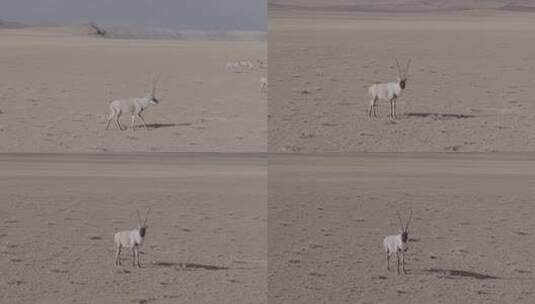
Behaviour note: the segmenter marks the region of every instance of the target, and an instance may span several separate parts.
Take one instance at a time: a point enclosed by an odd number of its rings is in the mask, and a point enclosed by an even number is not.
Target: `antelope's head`
[[[407,80],[408,80],[408,74],[409,68],[411,61],[411,59],[409,59],[404,70],[402,70],[397,59],[395,59],[396,65],[397,65],[399,78],[398,79],[401,89],[405,89]]]
[[[403,223],[401,216],[398,211],[397,213],[400,223],[400,232],[402,244],[402,250],[407,251],[408,249],[407,242],[408,244],[408,233],[409,235],[408,229],[412,216],[412,210],[411,208],[410,213],[408,219],[405,225]]]
[[[150,96],[151,99],[150,100],[151,104],[155,104],[155,105],[159,103],[160,102],[158,98],[156,96],[157,86],[159,78],[154,78],[152,84],[152,90]]]
[[[139,233],[141,237],[144,237],[146,233],[148,227],[147,222],[148,216],[150,212],[151,208],[149,208],[144,219],[142,221],[139,210],[136,210],[138,218],[138,227]]]

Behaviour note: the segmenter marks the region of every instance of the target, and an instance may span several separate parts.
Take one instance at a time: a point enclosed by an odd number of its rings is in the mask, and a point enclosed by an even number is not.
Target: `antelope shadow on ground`
[[[227,270],[231,268],[221,266],[213,265],[202,264],[190,263],[181,263],[161,261],[158,261],[151,264],[157,267],[164,267],[175,268],[175,270],[180,271],[191,271],[204,270],[208,271]]]
[[[191,123],[153,123],[151,124],[147,124],[146,126],[151,129],[166,128],[171,127],[190,126],[193,124]],[[141,125],[136,125],[135,128],[142,128],[145,126]]]
[[[479,280],[496,279],[504,279],[501,277],[475,272],[470,271],[450,269],[436,268],[427,268],[422,271],[428,273],[435,274],[439,274],[445,278],[451,279],[470,278]]]
[[[461,114],[449,113],[440,113],[418,112],[410,112],[408,113],[403,114],[400,116],[407,118],[415,117],[420,118],[427,118],[429,117],[435,119],[460,119],[473,118],[476,116],[474,115]]]

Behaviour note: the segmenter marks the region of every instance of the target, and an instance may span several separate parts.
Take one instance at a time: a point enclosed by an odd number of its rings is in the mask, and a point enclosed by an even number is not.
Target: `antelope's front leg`
[[[390,271],[389,261],[390,259],[390,254],[388,251],[386,254],[386,267],[387,271]]]
[[[139,247],[138,246],[136,250],[137,260],[137,267],[140,268],[141,268],[140,259],[139,251]]]
[[[394,98],[390,99],[390,120],[393,120],[394,118]]]
[[[405,265],[405,255],[403,252],[401,256],[402,258],[402,271],[405,275],[406,274]]]
[[[400,256],[399,251],[396,251],[397,265],[397,273],[400,274]]]
[[[397,99],[398,98],[394,97],[393,102],[393,118],[396,119],[397,119],[397,111],[396,107]]]
[[[144,119],[141,114],[140,112],[138,115],[138,116],[141,120],[143,124],[146,131],[148,131],[148,128]]]
[[[132,248],[132,258],[133,256],[132,264],[134,268],[136,265],[136,246],[135,246],[133,247]]]

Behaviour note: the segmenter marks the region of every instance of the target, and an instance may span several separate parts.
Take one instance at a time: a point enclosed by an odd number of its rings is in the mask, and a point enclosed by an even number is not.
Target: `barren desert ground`
[[[117,154],[95,155],[84,154],[54,155],[0,154],[0,191],[2,195],[0,221],[0,303],[265,303],[266,247],[266,161],[261,155],[191,155],[157,154]],[[113,235],[116,231],[136,229],[136,207],[143,212],[152,205],[145,242],[141,250],[141,269],[131,267],[131,251],[123,252],[123,267],[115,267]]]
[[[214,41],[192,40],[141,40],[109,39],[90,36],[84,26],[11,29],[0,29],[0,151],[5,152],[184,152],[247,152],[266,151],[266,95],[260,88],[259,79],[267,73],[265,68],[239,74],[224,69],[227,61],[266,60],[266,42],[257,40]],[[143,114],[151,131],[146,132],[138,118],[135,135],[130,131],[121,132],[116,128],[105,132],[110,100],[144,96],[150,92],[151,79],[160,75],[159,92],[160,104],[148,108]],[[122,116],[123,126],[130,126],[130,117]]]
[[[269,212],[268,275],[270,303],[532,303],[535,266],[534,247],[535,224],[532,219],[535,209],[533,204],[535,176],[535,159],[532,155],[512,154],[391,154],[291,156],[279,155],[269,159]],[[399,225],[396,210],[406,219],[411,207],[415,213],[409,228],[409,247],[407,258],[407,276],[386,271],[383,244],[384,236],[398,233]]]
[[[303,152],[358,151],[362,152],[531,151],[535,150],[535,90],[535,14],[521,11],[485,10],[415,13],[329,12],[318,9],[305,10],[270,8],[269,58],[270,65],[269,82],[269,152]],[[398,58],[402,65],[412,57],[406,90],[398,101],[399,119],[393,122],[388,121],[389,105],[385,102],[379,102],[379,119],[369,120],[367,113],[369,101],[368,88],[373,83],[395,81],[398,73],[393,58]]]

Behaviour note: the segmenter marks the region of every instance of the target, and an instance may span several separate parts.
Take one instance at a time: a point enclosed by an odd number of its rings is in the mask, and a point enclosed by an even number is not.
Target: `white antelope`
[[[401,70],[399,63],[397,59],[395,59],[396,64],[398,69],[399,77],[396,82],[382,83],[375,84],[370,87],[368,91],[371,98],[369,105],[368,115],[370,119],[373,113],[373,117],[377,117],[376,111],[377,101],[382,100],[386,101],[390,103],[390,114],[389,118],[394,120],[397,116],[396,105],[397,100],[401,95],[406,86],[406,84],[408,77],[408,70],[410,65],[411,59],[408,60],[406,67],[404,71]]]
[[[249,70],[253,70],[254,68],[253,63],[252,65],[251,61],[247,60],[248,61],[241,61],[240,60],[239,65]]]
[[[234,72],[238,73],[239,72],[250,71],[254,70],[255,66],[254,67],[253,63],[249,60],[245,61],[227,62],[225,65],[225,69]]]
[[[133,230],[126,231],[122,231],[115,233],[114,238],[116,249],[115,265],[120,267],[121,263],[120,258],[121,248],[132,248],[133,260],[133,266],[141,267],[140,263],[139,254],[139,247],[142,246],[146,233],[148,227],[146,223],[150,212],[150,207],[146,214],[144,221],[142,221],[140,215],[139,210],[136,210],[138,218],[138,228]]]
[[[154,79],[152,85],[152,91],[144,97],[140,98],[135,98],[115,100],[110,103],[110,112],[106,127],[107,131],[112,120],[116,123],[117,127],[121,130],[124,130],[120,124],[119,119],[122,114],[131,114],[131,127],[132,131],[135,131],[135,121],[136,117],[140,118],[146,130],[148,130],[147,126],[144,119],[141,114],[151,103],[155,105],[159,103],[159,99],[156,97],[157,81],[158,80]]]
[[[238,69],[239,67],[239,66],[238,62],[227,62],[225,66],[226,71],[227,70],[229,70],[233,71]]]
[[[400,274],[400,257],[401,255],[402,272],[406,275],[405,266],[405,254],[408,250],[408,227],[412,217],[412,208],[407,222],[404,227],[399,211],[397,214],[401,225],[400,234],[392,235],[385,237],[383,242],[384,248],[386,255],[386,265],[387,271],[390,271],[390,258],[395,252],[397,260],[397,273]]]

